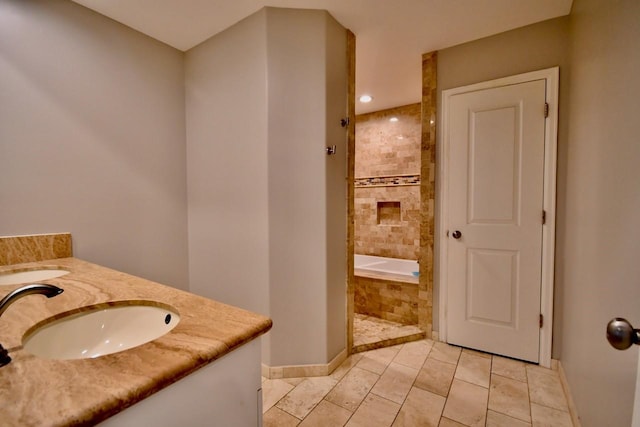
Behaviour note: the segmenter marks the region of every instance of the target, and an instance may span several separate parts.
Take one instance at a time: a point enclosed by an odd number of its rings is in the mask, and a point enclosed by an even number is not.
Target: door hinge
[[[542,224],[545,225],[546,223],[546,212],[544,209],[542,212]]]
[[[539,317],[539,327],[542,328],[543,326],[544,319],[543,314],[540,314]]]
[[[544,116],[545,118],[549,117],[549,104],[545,102],[544,107]]]

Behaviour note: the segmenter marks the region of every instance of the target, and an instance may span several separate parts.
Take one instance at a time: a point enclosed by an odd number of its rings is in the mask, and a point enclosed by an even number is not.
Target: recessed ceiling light
[[[367,103],[372,101],[373,97],[365,94],[365,95],[360,96],[359,101],[363,103]]]
[[[399,119],[396,117],[392,117],[388,120],[391,122],[398,122]]]

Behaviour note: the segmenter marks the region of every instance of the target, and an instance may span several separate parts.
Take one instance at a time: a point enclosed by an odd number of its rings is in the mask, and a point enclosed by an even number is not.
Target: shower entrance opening
[[[419,326],[419,294],[420,214],[421,120],[421,104],[413,104],[356,116],[354,203],[354,284],[353,353],[359,352],[424,338],[426,334]]]

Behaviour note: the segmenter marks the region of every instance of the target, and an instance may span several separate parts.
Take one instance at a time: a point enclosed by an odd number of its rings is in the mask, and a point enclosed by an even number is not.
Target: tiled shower
[[[418,261],[420,246],[420,175],[421,153],[421,104],[412,104],[395,108],[357,116],[356,126],[355,185],[354,203],[355,207],[355,254]],[[354,350],[359,351],[381,346],[380,342],[396,343],[400,336],[417,335],[418,327],[405,328],[418,323],[418,270],[408,277],[382,272],[370,271],[356,267],[355,276],[355,299]],[[397,328],[391,322],[397,323]]]

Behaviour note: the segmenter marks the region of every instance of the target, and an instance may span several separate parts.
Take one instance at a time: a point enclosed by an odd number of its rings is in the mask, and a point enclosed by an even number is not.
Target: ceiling
[[[375,99],[368,104],[356,103],[357,114],[418,102],[421,96],[421,55],[426,52],[437,50],[555,17],[568,15],[573,0],[109,0],[72,0],[182,51],[186,51],[265,6],[310,9],[325,9],[338,21],[356,34],[356,95],[369,94]]]

